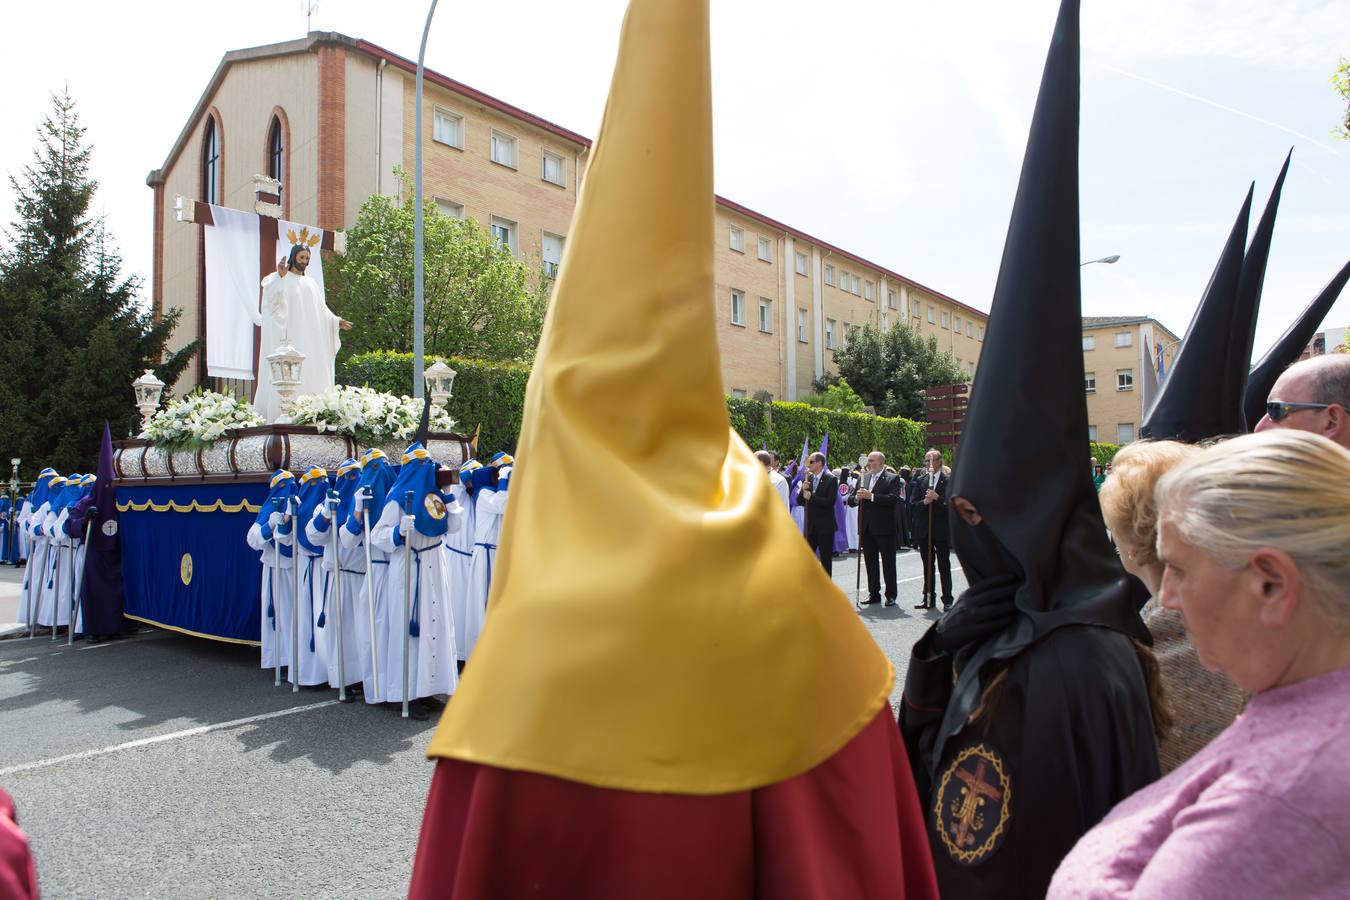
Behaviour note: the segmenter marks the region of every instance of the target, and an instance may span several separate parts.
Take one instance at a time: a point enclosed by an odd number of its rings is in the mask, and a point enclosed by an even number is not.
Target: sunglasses
[[[1309,403],[1274,401],[1268,401],[1266,405],[1266,414],[1272,422],[1280,422],[1293,412],[1303,410],[1328,409],[1332,404],[1325,403]]]

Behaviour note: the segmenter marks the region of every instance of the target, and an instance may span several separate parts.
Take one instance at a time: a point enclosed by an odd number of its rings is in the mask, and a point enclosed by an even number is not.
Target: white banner
[[[256,214],[212,205],[210,209],[215,224],[204,228],[206,297],[207,374],[211,377],[253,380],[253,331],[257,321],[260,291],[258,274],[259,218]]]

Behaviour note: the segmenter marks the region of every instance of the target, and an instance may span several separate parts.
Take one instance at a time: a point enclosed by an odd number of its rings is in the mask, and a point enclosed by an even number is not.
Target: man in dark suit
[[[935,561],[941,578],[943,609],[951,608],[952,594],[950,555],[950,535],[947,494],[950,471],[943,466],[940,452],[931,448],[925,456],[926,469],[918,473],[912,483],[917,500],[914,506],[914,539],[924,561],[924,576],[923,599],[915,608],[935,608],[936,596],[933,571]]]
[[[808,472],[802,484],[801,495],[806,508],[805,535],[809,546],[818,556],[827,575],[832,575],[832,561],[834,538],[837,528],[835,513],[835,499],[838,488],[838,480],[827,470],[825,456],[817,451],[808,458]]]
[[[883,607],[897,603],[896,554],[896,508],[901,498],[902,484],[897,475],[886,470],[884,455],[877,450],[868,455],[866,471],[860,474],[859,486],[853,490],[848,500],[849,506],[858,508],[860,517],[859,528],[860,547],[866,566],[868,585],[868,599],[864,605],[882,602]],[[885,599],[881,599],[879,569],[884,573]]]

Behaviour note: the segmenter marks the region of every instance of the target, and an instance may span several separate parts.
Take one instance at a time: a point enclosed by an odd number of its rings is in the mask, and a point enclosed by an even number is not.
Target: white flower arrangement
[[[424,402],[414,398],[383,393],[368,387],[352,386],[335,386],[319,394],[303,396],[294,401],[292,419],[294,423],[314,426],[320,431],[355,437],[360,443],[372,445],[391,439],[406,440],[414,435],[420,422]],[[444,409],[434,405],[430,409],[429,426],[432,432],[452,431],[455,423]]]
[[[250,404],[231,395],[199,390],[182,397],[170,400],[166,407],[152,417],[146,430],[147,437],[161,450],[167,452],[197,449],[208,446],[223,437],[228,430],[263,425],[264,421]]]

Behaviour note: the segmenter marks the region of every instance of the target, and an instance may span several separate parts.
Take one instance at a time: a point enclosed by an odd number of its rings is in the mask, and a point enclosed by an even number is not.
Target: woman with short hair
[[[1310,433],[1282,431],[1242,436],[1204,450],[1162,476],[1156,490],[1159,512],[1158,551],[1164,568],[1159,599],[1164,607],[1180,611],[1202,662],[1254,695],[1243,714],[1210,744],[1163,779],[1125,799],[1074,847],[1055,874],[1049,898],[1256,897],[1344,898],[1350,895],[1350,772],[1339,758],[1350,736],[1350,451]]]
[[[1245,704],[1248,695],[1223,675],[1204,668],[1193,644],[1187,636],[1180,611],[1162,607],[1157,601],[1164,570],[1156,551],[1158,509],[1155,500],[1155,486],[1166,473],[1201,452],[1198,447],[1174,441],[1141,441],[1123,448],[1114,459],[1115,474],[1100,490],[1099,498],[1103,515],[1125,569],[1143,582],[1151,597],[1140,614],[1153,637],[1153,652],[1159,667],[1166,700],[1155,707],[1161,769],[1166,774],[1195,754],[1232,723]]]

